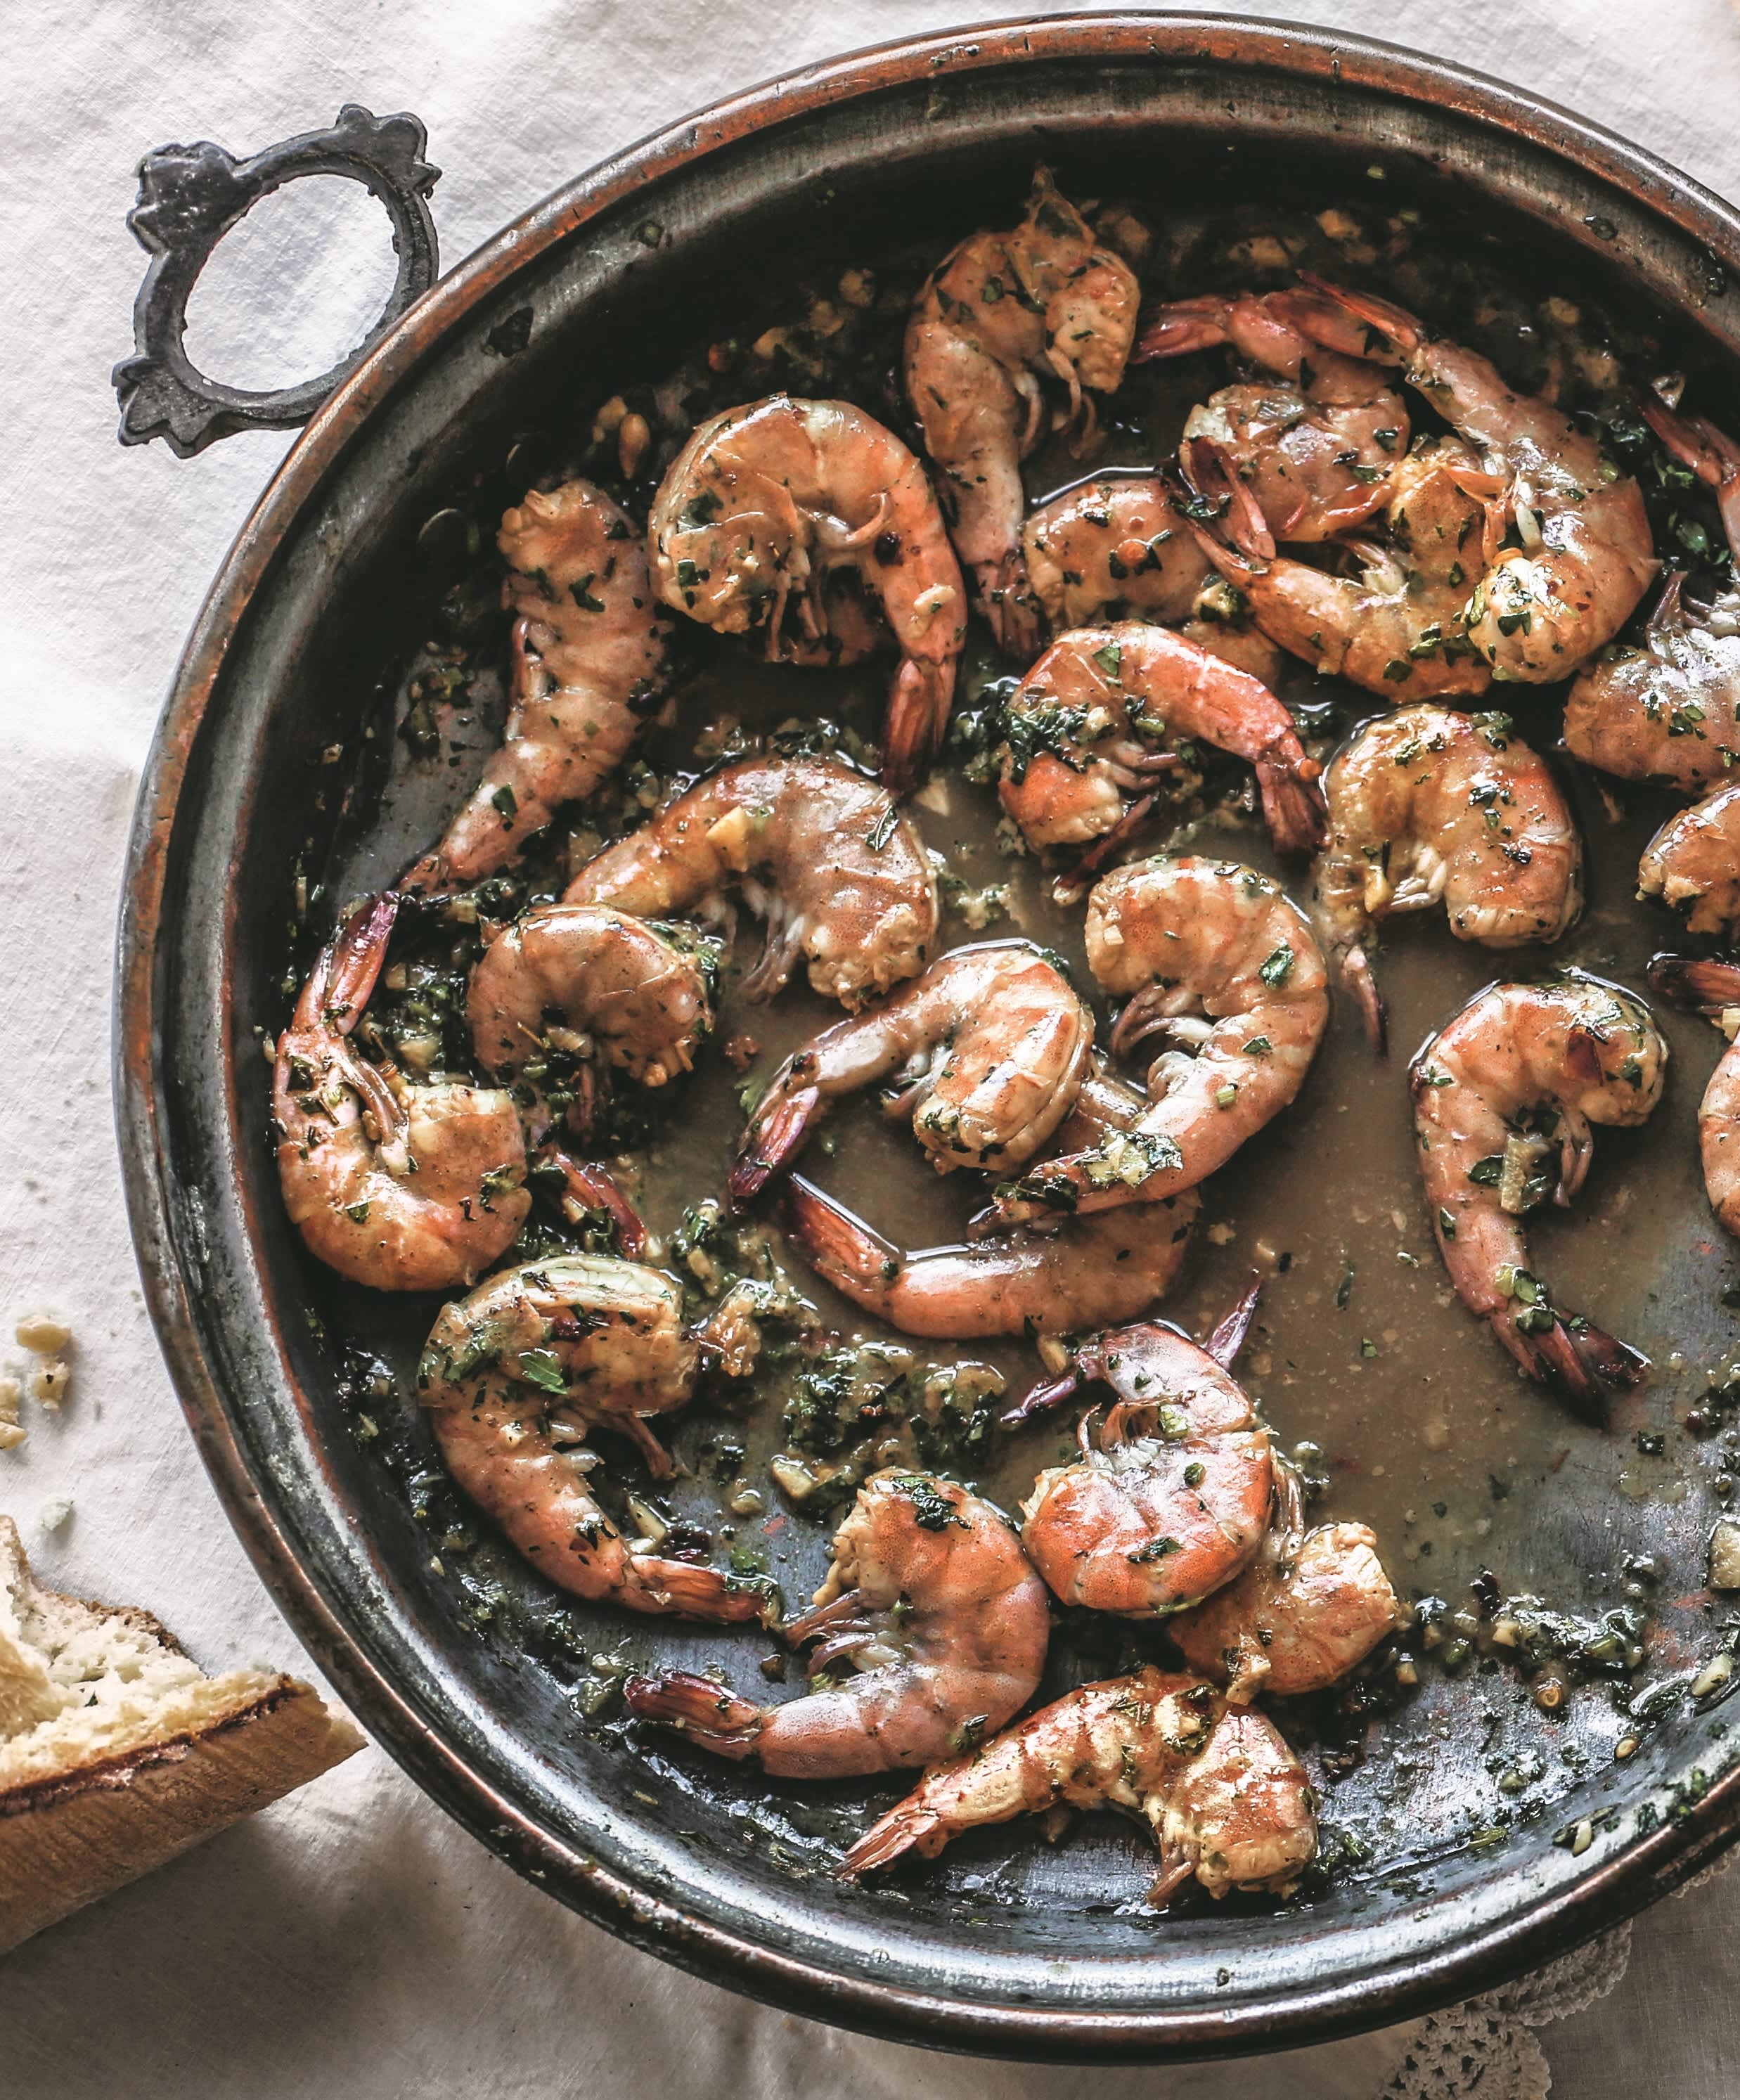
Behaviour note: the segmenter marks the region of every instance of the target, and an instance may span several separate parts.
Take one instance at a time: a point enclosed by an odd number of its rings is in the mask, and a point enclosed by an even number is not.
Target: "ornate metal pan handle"
[[[126,223],[152,258],[135,305],[135,354],[115,366],[113,377],[121,411],[118,435],[122,444],[140,444],[161,436],[179,457],[188,458],[223,436],[248,428],[289,428],[303,423],[438,276],[437,240],[427,200],[440,172],[425,160],[426,128],[408,112],[379,117],[355,104],[343,106],[333,126],[298,136],[241,160],[213,142],[160,147],[140,163],[139,200]],[[239,390],[209,379],[190,362],[183,342],[188,298],[215,246],[259,200],[290,180],[311,174],[339,175],[363,183],[381,201],[390,216],[399,263],[396,280],[379,317],[357,347],[322,375],[294,386],[264,391]]]

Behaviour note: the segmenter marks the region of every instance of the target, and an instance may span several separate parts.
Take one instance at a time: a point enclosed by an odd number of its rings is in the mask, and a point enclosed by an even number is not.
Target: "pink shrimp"
[[[965,588],[934,494],[920,462],[892,433],[851,404],[777,395],[718,413],[698,427],[667,472],[652,505],[649,528],[653,581],[664,602],[715,630],[736,634],[765,627],[770,660],[781,659],[788,610],[794,611],[806,645],[825,633],[832,614],[824,585],[831,573],[850,567],[881,607],[899,653],[885,717],[882,775],[891,789],[903,793],[923,776],[947,727],[966,620]]]
[[[1229,752],[1254,765],[1270,833],[1281,851],[1309,852],[1323,836],[1323,801],[1315,784],[1318,767],[1306,754],[1291,714],[1265,685],[1226,660],[1166,629],[1128,621],[1064,634],[1037,660],[1005,704],[999,788],[1003,806],[1036,849],[1124,835],[1134,801],[1150,789],[1155,774],[1178,763],[1168,743],[1190,738]]]
[[[403,888],[428,890],[476,881],[510,861],[564,803],[588,796],[622,763],[662,682],[670,624],[660,615],[649,580],[642,537],[621,509],[590,483],[576,479],[547,494],[534,490],[503,517],[498,543],[509,567],[505,598],[516,616],[510,646],[510,708],[501,743],[439,844],[408,873]]]
[[[1298,1760],[1271,1723],[1248,1710],[1226,1710],[1221,1693],[1199,1679],[1146,1666],[1133,1674],[1078,1688],[983,1746],[929,1772],[916,1789],[871,1828],[848,1851],[841,1873],[849,1879],[889,1865],[910,1850],[932,1859],[964,1831],[1060,1807],[1120,1809],[1146,1821],[1159,1845],[1161,1864],[1147,1900],[1162,1905],[1192,1876],[1217,1899],[1234,1889],[1286,1893],[1316,1855],[1315,1798]]]
[[[1185,427],[1180,458],[1190,473],[1196,447],[1206,441],[1223,449],[1234,462],[1244,506],[1261,526],[1265,543],[1256,550],[1273,556],[1276,540],[1323,540],[1361,523],[1389,501],[1391,471],[1408,450],[1409,421],[1405,404],[1382,367],[1369,360],[1363,329],[1331,300],[1304,289],[1262,294],[1212,295],[1171,302],[1157,309],[1139,337],[1133,362],[1186,355],[1223,343],[1274,378],[1224,387],[1191,412]]]
[[[1633,611],[1658,568],[1642,495],[1633,478],[1613,474],[1596,436],[1551,403],[1514,391],[1487,359],[1445,338],[1431,337],[1416,318],[1386,300],[1309,279],[1314,289],[1340,304],[1368,330],[1367,354],[1393,360],[1461,435],[1482,450],[1490,490],[1482,554],[1486,568],[1476,580],[1463,616],[1468,638],[1501,679],[1526,682],[1552,682],[1568,677],[1615,634]],[[1514,527],[1520,545],[1506,549],[1500,544],[1507,524]]]
[[[1133,274],[1123,259],[1098,243],[1079,213],[1058,191],[1048,170],[1039,167],[1023,223],[1010,233],[983,232],[971,236],[946,257],[921,288],[908,324],[903,358],[908,395],[923,428],[925,448],[952,499],[954,541],[976,581],[978,602],[1006,654],[1024,660],[1037,645],[1038,625],[1022,555],[1022,489],[1020,462],[1038,442],[1044,404],[1040,377],[1061,378],[1069,386],[1071,419],[1089,430],[1093,422],[1089,390],[1110,392],[1120,384],[1133,333],[1138,293]]]
[[[793,1645],[817,1641],[809,1664],[814,1688],[800,1697],[765,1706],[731,1694],[711,1679],[679,1671],[632,1677],[624,1688],[628,1706],[638,1717],[679,1727],[686,1740],[726,1758],[754,1757],[771,1776],[831,1779],[930,1764],[997,1731],[1031,1698],[1039,1684],[1050,1630],[1045,1593],[1009,1524],[989,1505],[956,1483],[892,1467],[867,1480],[834,1539],[832,1564],[809,1611],[784,1630]]]

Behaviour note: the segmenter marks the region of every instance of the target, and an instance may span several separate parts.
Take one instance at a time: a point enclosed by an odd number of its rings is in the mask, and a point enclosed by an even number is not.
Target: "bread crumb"
[[[35,1354],[56,1357],[65,1351],[72,1341],[72,1330],[68,1325],[46,1314],[32,1314],[18,1321],[15,1337],[20,1346]]]
[[[51,1533],[58,1531],[68,1522],[73,1512],[73,1503],[68,1498],[55,1498],[44,1503],[38,1515],[38,1524],[43,1532]]]
[[[0,1422],[0,1451],[9,1450],[20,1445],[26,1440],[28,1432],[15,1423]]]
[[[0,1375],[0,1423],[14,1426],[18,1423],[23,1396],[23,1388],[18,1378],[11,1375]]]
[[[30,1371],[28,1380],[28,1389],[32,1398],[50,1410],[58,1410],[65,1396],[70,1378],[69,1367],[63,1359],[51,1357],[46,1359]]]

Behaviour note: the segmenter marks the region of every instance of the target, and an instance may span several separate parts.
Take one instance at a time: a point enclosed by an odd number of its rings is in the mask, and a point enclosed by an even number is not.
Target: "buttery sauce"
[[[1210,1181],[1181,1286],[1156,1313],[1202,1339],[1256,1270],[1262,1302],[1238,1374],[1313,1484],[1312,1519],[1366,1521],[1400,1594],[1423,1606],[1422,1621],[1380,1650],[1348,1694],[1327,1694],[1279,1715],[1324,1792],[1327,1855],[1353,1875],[1410,1865],[1468,1842],[1496,1847],[1638,1736],[1638,1691],[1711,1653],[1720,1615],[1702,1579],[1703,1542],[1730,1489],[1725,1409],[1697,1408],[1740,1351],[1725,1300],[1740,1268],[1705,1203],[1694,1140],[1696,1103],[1721,1043],[1712,1029],[1655,1006],[1672,1051],[1665,1099],[1645,1129],[1596,1132],[1595,1163],[1574,1210],[1529,1219],[1530,1257],[1557,1299],[1647,1353],[1655,1368],[1597,1430],[1523,1379],[1490,1333],[1455,1301],[1433,1242],[1417,1171],[1406,1066],[1415,1048],[1491,980],[1572,964],[1642,990],[1648,955],[1676,942],[1674,921],[1634,900],[1636,856],[1670,801],[1563,766],[1588,847],[1588,907],[1556,948],[1498,955],[1453,939],[1441,909],[1385,923],[1376,965],[1390,1010],[1391,1055],[1373,1056],[1351,1002],[1337,996],[1323,1047],[1299,1098]],[[697,1312],[740,1261],[727,1239],[691,1259],[695,1207],[722,1195],[744,1107],[789,1052],[840,1017],[797,978],[771,1005],[750,1005],[739,988],[760,946],[744,912],[725,962],[713,1044],[694,1075],[651,1106],[651,1141],[634,1151],[634,1194],[663,1256],[692,1284]],[[895,1787],[781,1788],[622,1727],[612,1694],[626,1666],[715,1665],[749,1696],[795,1695],[802,1672],[758,1630],[717,1631],[574,1606],[592,1657],[576,1675],[576,1725],[615,1734],[656,1783],[762,1800],[742,1842],[813,1870]],[[668,1430],[680,1476],[641,1499],[682,1537],[777,1582],[792,1612],[820,1581],[842,1500],[793,1501],[769,1468],[793,1442],[784,1410],[806,1360],[784,1349],[744,1391],[709,1392]],[[782,725],[831,723],[874,743],[886,665],[819,673],[762,664],[749,648],[687,633],[672,704],[643,754],[660,784]],[[941,946],[1022,936],[1058,953],[1103,1021],[1107,1011],[1083,960],[1080,910],[1053,903],[1049,873],[999,837],[995,788],[965,778],[956,753],[912,805],[916,822],[952,876]],[[894,1886],[908,1899],[1095,1908],[1136,1905],[1147,1877],[1143,1840],[1098,1817],[1051,1851],[1029,1824],[978,1834]],[[955,1242],[987,1193],[982,1176],[935,1174],[909,1133],[865,1097],[838,1106],[811,1140],[802,1170],[904,1250]],[[439,757],[395,743],[395,779],[356,871],[422,845],[466,788],[500,726],[497,683],[488,664],[439,712]],[[775,1202],[752,1219],[777,1267],[841,1348],[881,1343],[910,1401],[928,1365],[991,1365],[1010,1404],[1043,1374],[1027,1342],[916,1342],[884,1329],[824,1287],[782,1241]],[[1146,465],[1171,450],[1187,408],[1225,380],[1225,362],[1208,355],[1132,373],[1093,465]],[[1261,824],[1234,795],[1152,827],[1134,850],[1184,847],[1278,873],[1303,902],[1309,871],[1276,862]],[[1040,1467],[1071,1455],[1076,1409],[1017,1432],[982,1436],[958,1471],[1013,1514]],[[1062,1614],[1045,1683],[1049,1694],[1167,1648],[1164,1631]],[[1578,1618],[1596,1658],[1561,1673],[1494,1635],[1519,1597]],[[1280,688],[1322,754],[1377,704],[1291,661]],[[1538,751],[1556,745],[1557,693],[1497,686],[1491,697]],[[393,1317],[342,1292],[329,1324],[378,1348]],[[1080,477],[1084,468],[1051,443],[1029,470],[1036,496]],[[884,1434],[902,1452],[898,1414],[828,1459],[869,1469]],[[957,714],[1007,668],[970,653]],[[473,1563],[508,1586],[533,1580],[482,1539]],[[1202,227],[1178,223],[1159,246],[1175,258],[1201,249]],[[532,894],[560,889],[559,841],[528,878]],[[600,1438],[618,1487],[637,1478],[625,1445]],[[746,1035],[757,1048],[744,1070],[715,1047]],[[773,390],[735,374],[720,399]],[[417,1335],[385,1352],[401,1366]]]

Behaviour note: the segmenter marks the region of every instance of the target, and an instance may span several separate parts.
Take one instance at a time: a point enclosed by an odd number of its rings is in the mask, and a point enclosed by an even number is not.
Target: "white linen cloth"
[[[11,0],[0,20],[10,147],[0,196],[0,272],[11,315],[0,369],[0,1361],[18,1312],[51,1307],[77,1327],[76,1385],[63,1418],[30,1410],[29,1444],[0,1458],[0,1509],[16,1517],[50,1582],[157,1611],[206,1664],[298,1664],[298,1648],[230,1531],[182,1423],[137,1289],[111,1132],[108,1069],[111,949],[125,835],[140,763],[182,641],[223,551],[290,440],[272,434],[232,438],[193,461],[116,446],[109,367],[130,348],[129,314],[144,258],[123,228],[138,156],[161,142],[212,137],[242,152],[329,121],[344,100],[421,115],[443,173],[434,207],[449,262],[573,173],[689,109],[776,72],[883,38],[985,19],[997,0]],[[0,1965],[0,2091],[15,2100],[203,2100],[630,2093],[798,2100],[835,2092],[1064,2100],[1080,2073],[949,2058],[828,2029],[757,2007],[625,1948],[497,1865],[372,1749],[285,1803],[30,1943]],[[1720,0],[1314,0],[1248,11],[1390,37],[1509,77],[1610,124],[1730,196],[1740,192],[1740,25]],[[1628,1977],[1604,2002],[1540,2037],[1561,2091],[1582,2100],[1735,2100],[1740,2055],[1730,1935],[1740,1930],[1740,1873],[1641,1920]],[[196,308],[202,349],[245,384],[317,370],[377,307],[389,266],[378,210],[359,191],[272,274],[259,217],[241,241],[256,263]],[[1405,2039],[1393,2033],[1229,2067],[1096,2073],[1101,2100],[1188,2092],[1197,2100],[1367,2100],[1392,2077]],[[1542,2089],[1526,2050],[1504,2074],[1507,2090]],[[308,184],[267,209],[288,223],[314,203]],[[77,1514],[47,1536],[38,1514],[64,1497]],[[302,319],[316,285],[335,286],[316,328]]]

